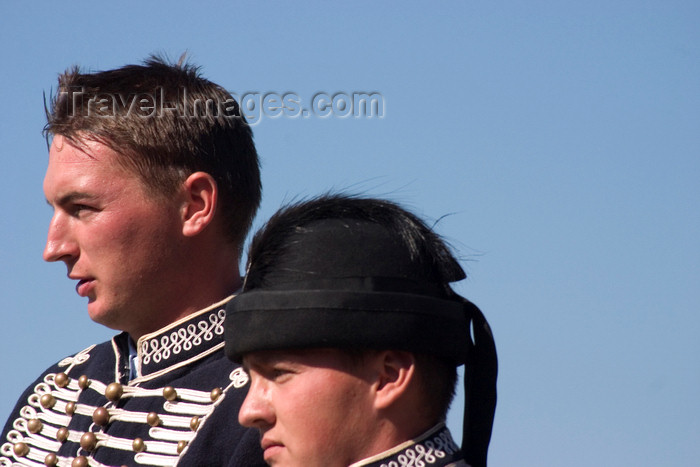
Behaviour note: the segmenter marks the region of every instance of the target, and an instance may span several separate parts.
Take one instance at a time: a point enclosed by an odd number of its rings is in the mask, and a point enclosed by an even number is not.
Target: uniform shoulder
[[[8,431],[13,429],[14,420],[17,419],[22,408],[27,405],[28,398],[35,393],[35,389],[49,378],[59,373],[80,372],[86,367],[104,366],[104,371],[114,371],[114,356],[110,360],[109,355],[114,355],[113,346],[114,340],[92,345],[74,354],[64,358],[42,371],[34,381],[30,383],[20,395],[5,424],[0,440],[0,444],[6,439],[6,435]]]

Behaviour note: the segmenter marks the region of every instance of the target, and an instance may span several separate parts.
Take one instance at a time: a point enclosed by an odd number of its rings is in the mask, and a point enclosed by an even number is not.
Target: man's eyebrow
[[[246,372],[250,372],[251,369],[260,369],[260,368],[273,365],[273,364],[280,359],[273,359],[268,356],[263,354],[264,355],[247,356],[242,359],[241,366]]]
[[[95,195],[88,193],[77,191],[72,191],[62,195],[57,199],[55,204],[61,206],[80,200],[81,201],[86,201],[93,200],[97,198]],[[54,203],[46,199],[47,204],[53,207]]]

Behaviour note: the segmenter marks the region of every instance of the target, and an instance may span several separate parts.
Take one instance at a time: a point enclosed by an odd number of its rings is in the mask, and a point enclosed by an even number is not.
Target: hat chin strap
[[[487,467],[487,453],[492,431],[497,395],[496,381],[498,369],[496,349],[491,329],[482,313],[477,306],[464,299],[466,312],[473,324],[474,344],[470,351],[465,364],[464,381],[465,396],[462,447],[466,460],[471,467]]]

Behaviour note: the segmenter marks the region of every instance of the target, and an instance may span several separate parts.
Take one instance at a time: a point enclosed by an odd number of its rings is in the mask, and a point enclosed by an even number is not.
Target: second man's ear
[[[415,358],[413,354],[409,352],[391,350],[379,352],[377,356],[378,357],[379,371],[376,390],[375,406],[379,409],[388,408],[399,398],[408,393],[410,384],[415,376]]]
[[[212,176],[205,172],[194,172],[183,183],[184,194],[185,198],[182,207],[183,235],[188,236],[194,236],[200,233],[213,221],[218,201],[218,188],[216,182]]]

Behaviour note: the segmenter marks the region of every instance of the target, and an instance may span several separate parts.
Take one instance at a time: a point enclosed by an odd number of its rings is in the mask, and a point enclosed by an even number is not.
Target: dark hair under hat
[[[396,205],[381,200],[335,197],[326,197],[289,207],[275,215],[255,237],[249,255],[249,265],[243,292],[227,304],[226,333],[226,353],[234,362],[253,351],[281,349],[327,348],[403,350],[437,356],[456,365],[465,364],[466,396],[463,447],[468,461],[475,467],[485,466],[495,407],[497,366],[495,348],[488,324],[477,307],[452,291],[448,283],[464,278],[464,273],[441,239],[416,217]],[[317,208],[340,201],[357,210],[353,212],[342,211],[343,217],[327,218]],[[393,221],[397,216],[403,216],[398,229]]]

